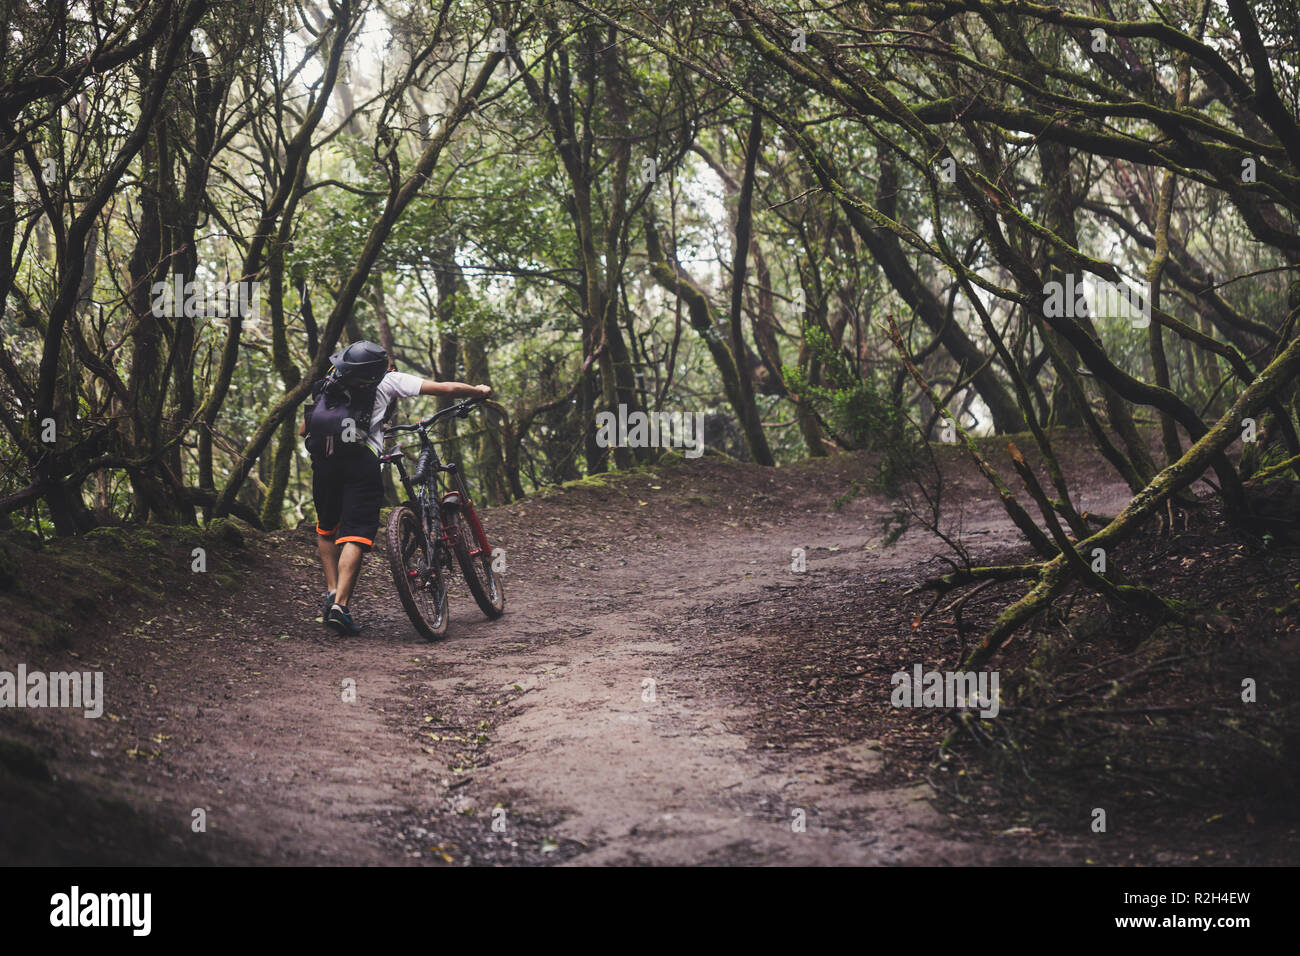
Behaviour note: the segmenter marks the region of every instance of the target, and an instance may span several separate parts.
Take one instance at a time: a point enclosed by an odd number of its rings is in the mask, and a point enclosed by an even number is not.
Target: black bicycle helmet
[[[335,369],[343,376],[354,382],[365,383],[376,382],[383,378],[388,370],[390,362],[386,352],[380,345],[367,341],[358,341],[350,344],[333,355],[330,360]]]

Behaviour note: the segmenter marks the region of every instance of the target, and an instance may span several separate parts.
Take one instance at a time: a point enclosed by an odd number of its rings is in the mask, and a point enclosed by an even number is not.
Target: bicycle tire
[[[426,554],[419,516],[409,505],[402,505],[393,509],[387,523],[387,548],[395,587],[402,604],[416,631],[427,640],[438,640],[446,635],[449,618],[449,600],[446,581],[442,573],[441,562],[437,560],[438,542],[434,542],[435,554],[431,556]],[[431,566],[433,570],[432,580],[425,580],[425,573]]]
[[[505,594],[503,585],[492,567],[492,557],[475,535],[463,513],[456,511],[449,516],[453,551],[461,568],[464,578],[472,596],[482,612],[490,619],[498,619],[503,615],[505,606]],[[471,553],[472,547],[478,547],[481,553],[475,558]]]

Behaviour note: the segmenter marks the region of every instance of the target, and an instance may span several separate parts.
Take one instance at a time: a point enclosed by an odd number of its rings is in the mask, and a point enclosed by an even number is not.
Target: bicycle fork
[[[441,467],[445,471],[450,472],[456,488],[443,496],[442,503],[444,507],[458,509],[467,519],[475,539],[469,555],[475,557],[486,554],[490,556],[491,550],[484,531],[457,464],[453,463]]]

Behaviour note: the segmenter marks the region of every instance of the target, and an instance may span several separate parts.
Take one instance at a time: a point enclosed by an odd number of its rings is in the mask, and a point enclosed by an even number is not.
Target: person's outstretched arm
[[[468,397],[490,397],[493,388],[486,385],[476,386],[458,382],[437,382],[425,379],[422,383],[419,394],[426,395],[435,395],[453,398]]]

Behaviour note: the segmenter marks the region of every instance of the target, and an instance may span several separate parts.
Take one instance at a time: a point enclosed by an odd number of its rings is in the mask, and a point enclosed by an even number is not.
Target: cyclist
[[[383,427],[397,398],[432,395],[454,398],[491,396],[491,386],[475,386],[457,382],[437,382],[398,371],[383,347],[368,341],[356,341],[331,356],[332,371],[315,385],[299,434],[305,437],[313,468],[313,498],[317,515],[317,544],[328,592],[323,603],[323,622],[340,634],[354,635],[360,630],[348,606],[361,568],[363,556],[373,547],[383,495],[379,457],[383,450]]]

